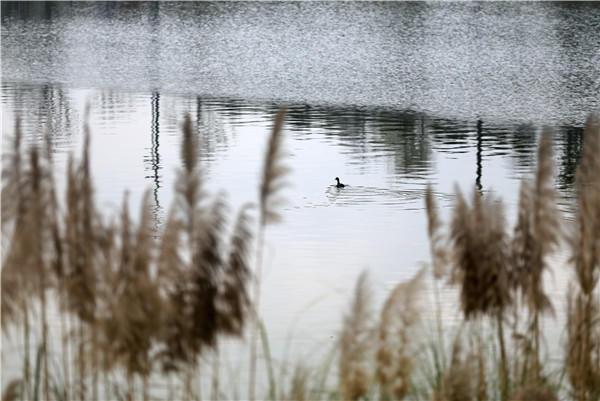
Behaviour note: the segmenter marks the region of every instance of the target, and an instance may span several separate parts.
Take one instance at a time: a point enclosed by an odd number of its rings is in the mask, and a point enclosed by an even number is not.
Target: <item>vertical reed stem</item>
[[[64,383],[64,387],[62,396],[67,400],[71,398],[69,396],[70,384],[69,356],[70,353],[69,348],[69,344],[67,340],[68,326],[68,318],[65,313],[60,313],[60,332],[62,348],[62,358]],[[64,304],[62,293],[58,295],[60,304]]]
[[[439,284],[433,273],[432,276],[434,283],[434,294],[436,305],[436,311],[437,331],[438,341],[441,352],[441,365],[446,368],[446,351],[443,332],[444,333],[442,317],[442,306],[439,291]],[[443,377],[439,376],[440,384],[440,389],[442,394],[444,394],[444,382]]]
[[[86,387],[85,383],[86,377],[85,349],[84,328],[84,323],[80,320],[78,329],[79,341],[79,353],[78,357],[79,365],[79,375],[80,381],[79,385],[80,387],[79,391],[80,395],[80,400],[85,401],[86,397]]]
[[[31,383],[30,362],[30,330],[28,309],[23,300],[24,329],[24,361],[24,379],[25,395],[27,399],[31,399],[30,388]]]
[[[539,344],[539,315],[538,311],[534,311],[533,330],[534,339],[534,343],[533,348],[534,346],[533,355],[534,359],[533,364],[533,380],[535,384],[539,383],[540,375],[540,371]]]
[[[212,393],[211,400],[215,401],[219,399],[219,379],[220,371],[219,373],[220,366],[220,362],[218,344],[216,344],[214,352],[213,368],[212,385]]]
[[[48,334],[47,311],[47,305],[46,298],[45,289],[46,288],[42,287],[41,292],[41,301],[42,335],[42,346],[44,359],[43,360],[44,382],[44,395],[46,400],[50,400],[49,372],[48,365],[48,358],[49,354],[48,347]],[[44,272],[42,272],[42,276],[46,276]]]
[[[256,267],[256,279],[255,281],[253,302],[254,322],[251,333],[251,351],[250,356],[249,401],[255,401],[256,375],[258,339],[259,323],[260,290],[262,263],[264,240],[264,233],[265,229],[264,224],[261,224],[259,228],[257,248]]]
[[[507,359],[504,338],[502,313],[498,311],[497,318],[497,332],[500,349],[501,363],[500,379],[501,381],[501,397],[502,401],[506,401],[508,398],[509,383]]]
[[[98,395],[98,368],[97,339],[96,328],[92,327],[91,339],[92,345],[91,343],[92,349],[92,382],[93,400],[99,400]]]

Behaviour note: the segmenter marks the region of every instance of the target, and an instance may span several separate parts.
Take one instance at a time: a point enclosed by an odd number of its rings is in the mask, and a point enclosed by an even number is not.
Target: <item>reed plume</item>
[[[452,281],[460,285],[462,310],[467,320],[485,314],[495,315],[502,312],[512,301],[508,286],[507,267],[506,261],[507,245],[503,208],[500,201],[488,196],[481,196],[474,191],[472,207],[468,205],[462,194],[458,192],[451,227],[451,236],[455,260],[452,272]]]
[[[197,160],[198,146],[190,116],[186,116],[182,129],[183,136],[181,153],[184,168],[179,172],[176,185],[177,199],[169,215],[162,238],[158,260],[158,268],[164,302],[163,325],[158,356],[165,371],[183,371],[196,366],[198,358],[205,350],[217,348],[218,335],[242,335],[248,304],[247,285],[250,276],[247,255],[252,236],[249,226],[249,219],[243,207],[233,232],[233,237],[228,245],[225,239],[228,210],[224,197],[220,194],[209,203],[202,187],[202,181]]]
[[[2,240],[3,252],[8,245],[7,240],[10,236],[9,234],[16,219],[22,217],[24,205],[23,200],[23,186],[24,184],[22,172],[22,137],[21,120],[18,116],[15,121],[14,134],[11,150],[2,158],[6,164],[2,171],[2,194],[1,211],[2,219],[1,223],[2,231]]]
[[[146,378],[152,370],[153,356],[151,352],[158,338],[161,321],[162,303],[156,278],[152,271],[154,246],[151,226],[150,199],[147,191],[143,198],[138,227],[133,231],[131,226],[126,197],[123,203],[119,237],[119,261],[115,263],[118,268],[110,273],[109,281],[110,294],[106,294],[107,309],[103,315],[98,317],[97,326],[101,335],[98,342],[99,349],[105,354],[107,363],[104,368],[110,370],[117,366],[123,367],[130,380],[136,375]]]
[[[191,343],[192,349],[198,353],[204,345],[209,348],[214,347],[219,329],[218,324],[219,317],[216,304],[218,293],[218,278],[224,263],[222,253],[223,232],[226,213],[225,204],[223,198],[217,198],[213,203],[203,221],[204,228],[199,232],[196,247],[197,253],[196,264],[191,266],[190,277],[190,298],[193,321]]]
[[[584,133],[584,143],[581,161],[577,173],[578,205],[575,224],[575,230],[570,237],[571,253],[571,262],[575,266],[576,287],[571,289],[568,301],[566,368],[575,399],[579,401],[596,400],[600,395],[600,358],[598,352],[600,348],[600,328],[597,322],[600,317],[600,308],[596,291],[600,270],[600,173],[600,122],[598,116],[590,116],[587,121]]]
[[[22,177],[22,156],[21,141],[22,135],[20,118],[16,118],[15,130],[11,152],[4,156],[4,160],[11,160],[2,170],[2,200],[1,204],[2,226],[2,263],[3,267],[1,279],[2,294],[1,311],[2,329],[6,330],[10,323],[17,321],[22,317],[20,313],[27,301],[24,297],[25,291],[20,291],[21,277],[17,265],[23,257],[21,248],[22,244],[19,237],[23,235],[25,217],[27,205],[23,187],[25,183]],[[13,243],[16,239],[17,243]]]
[[[513,302],[509,284],[508,240],[505,230],[505,221],[502,203],[490,196],[483,196],[474,191],[473,195],[472,206],[469,206],[461,193],[457,192],[457,202],[454,209],[451,227],[451,236],[455,259],[451,279],[460,286],[461,307],[466,320],[471,320],[486,315],[496,321],[501,361],[500,376],[502,383],[502,399],[506,400],[509,385],[508,364],[504,340],[503,323],[505,311]]]
[[[525,206],[531,210],[531,248],[529,252],[530,258],[525,260],[525,271],[520,281],[524,284],[524,296],[530,308],[536,315],[550,309],[551,305],[543,287],[543,274],[547,267],[546,258],[557,246],[559,238],[559,218],[556,203],[556,191],[553,184],[553,169],[552,140],[551,133],[547,130],[543,130],[538,149],[538,162],[536,175],[531,197],[531,205]]]
[[[279,195],[280,189],[286,185],[284,178],[289,169],[282,163],[283,154],[282,143],[282,134],[286,108],[282,107],[276,115],[267,148],[259,194],[259,207],[260,211],[257,249],[254,290],[252,300],[254,323],[251,333],[250,344],[250,362],[249,397],[250,401],[255,401],[256,371],[259,323],[261,273],[262,267],[262,256],[266,225],[279,221],[280,217],[277,207],[282,203],[282,199]]]
[[[29,346],[30,342],[29,317],[30,299],[25,295],[29,293],[26,288],[28,281],[18,267],[24,257],[22,240],[26,237],[25,232],[27,208],[25,193],[26,186],[22,171],[22,132],[19,116],[15,122],[15,129],[12,148],[9,154],[3,156],[3,161],[8,164],[3,166],[2,175],[1,227],[2,235],[2,271],[0,277],[1,302],[0,319],[3,332],[8,334],[8,328],[13,324],[21,324],[23,328],[23,341],[24,347],[23,360],[23,380],[20,386],[26,396],[29,392],[30,376],[30,369]],[[4,392],[8,395],[12,394],[8,389]]]
[[[431,269],[433,280],[433,292],[436,309],[437,339],[437,345],[440,351],[440,364],[446,367],[446,348],[444,338],[444,329],[442,315],[442,306],[440,298],[440,294],[439,281],[447,275],[447,267],[449,263],[449,251],[447,238],[442,231],[442,225],[438,215],[438,210],[431,186],[428,183],[425,194],[425,202],[428,225],[428,234],[430,246],[430,253],[432,260],[432,269]],[[439,381],[438,376],[438,385],[443,387],[444,383]]]
[[[37,303],[40,311],[41,340],[39,346],[44,357],[42,361],[42,380],[44,396],[49,397],[49,372],[47,360],[48,343],[47,292],[53,284],[52,276],[53,254],[51,223],[54,212],[52,206],[53,182],[50,177],[52,173],[49,162],[36,146],[31,146],[27,152],[26,165],[21,166],[20,157],[12,160],[18,163],[17,172],[5,182],[5,194],[10,192],[12,187],[19,203],[13,210],[5,209],[4,212],[17,213],[13,216],[4,216],[12,225],[9,236],[8,248],[5,252],[2,275],[3,287],[2,302],[7,304],[3,312],[8,314],[2,318],[17,318],[17,313],[23,317],[25,326],[29,327],[29,309]],[[14,151],[20,152],[20,132],[15,137]],[[9,234],[5,230],[7,226],[3,224],[3,234]],[[9,284],[15,288],[6,289]],[[27,376],[26,387],[30,383]],[[17,124],[16,129],[20,129]]]
[[[433,271],[435,279],[441,279],[446,273],[446,268],[448,261],[448,254],[444,236],[441,230],[441,222],[438,215],[437,207],[432,190],[430,185],[427,185],[425,196],[425,200],[428,225],[428,235],[430,243],[430,251],[433,262]]]
[[[358,278],[350,311],[345,317],[341,334],[339,367],[340,381],[340,392],[344,400],[357,400],[365,396],[370,386],[372,365],[371,351],[373,344],[372,328],[370,323],[372,312],[372,299],[367,273],[363,272]]]
[[[97,299],[96,294],[96,283],[98,283],[98,270],[96,264],[96,238],[95,233],[100,231],[98,227],[98,215],[93,200],[93,190],[91,182],[89,162],[89,137],[86,137],[84,144],[82,163],[76,167],[72,158],[69,158],[67,171],[66,208],[64,222],[65,230],[66,264],[65,269],[68,309],[82,321],[92,323],[95,317]]]
[[[512,263],[511,278],[511,287],[521,294],[525,304],[529,309],[531,322],[528,329],[533,339],[532,351],[533,357],[531,368],[527,368],[528,379],[537,382],[541,379],[540,348],[540,338],[539,321],[542,314],[552,310],[552,306],[544,288],[544,273],[548,270],[547,258],[554,250],[558,244],[560,232],[559,225],[559,216],[556,204],[556,192],[553,182],[553,169],[552,140],[551,133],[548,129],[544,129],[539,142],[538,153],[538,161],[534,184],[524,180],[521,185],[518,209],[518,217],[511,245],[511,259]]]
[[[67,315],[74,317],[70,339],[79,347],[75,357],[77,377],[75,382],[70,382],[68,348],[63,345],[65,386],[74,385],[60,396],[98,399],[98,374],[103,369],[107,383],[109,373],[122,368],[127,374],[129,387],[127,397],[133,398],[133,379],[139,375],[144,382],[143,399],[147,399],[147,382],[156,362],[162,362],[164,368],[189,373],[197,364],[199,355],[206,350],[216,348],[218,335],[242,335],[249,307],[248,284],[251,275],[248,257],[253,238],[248,206],[242,207],[230,239],[225,236],[228,211],[224,196],[220,195],[209,201],[204,192],[197,158],[198,146],[191,119],[187,116],[183,124],[182,157],[183,166],[176,183],[176,198],[162,236],[157,240],[152,228],[148,193],[144,196],[139,221],[133,224],[125,198],[119,222],[106,221],[95,205],[90,162],[90,132],[87,123],[89,106],[86,110],[83,151],[79,162],[68,156],[63,212],[60,208],[54,185],[51,140],[47,136],[45,153],[31,146],[25,154],[21,148],[20,119],[16,125],[16,132],[11,155],[6,160],[12,164],[2,172],[2,195],[11,198],[2,204],[3,261],[2,280],[2,318],[4,331],[12,323],[23,324],[25,357],[23,380],[23,397],[31,398],[38,389],[33,389],[28,350],[30,346],[33,306],[40,305],[41,340],[37,361],[41,373],[35,374],[45,398],[49,398],[50,376],[48,365],[49,343],[46,307],[48,290],[57,290],[63,330],[69,330],[62,319]],[[276,201],[270,196],[277,192],[282,170],[278,162],[279,154],[276,150],[272,155],[264,195],[264,223],[271,222],[275,214]],[[282,122],[279,118],[274,134],[279,134]],[[277,149],[279,140],[270,142]]]
[[[249,205],[245,205],[239,212],[229,245],[229,253],[223,269],[219,284],[220,286],[216,302],[218,317],[217,325],[225,333],[233,335],[242,335],[250,300],[248,293],[247,284],[251,275],[249,263],[249,253],[252,237],[252,233],[250,227],[252,220],[248,213]]]
[[[276,115],[266,152],[260,189],[260,198],[259,198],[261,225],[277,222],[280,218],[277,208],[282,203],[282,199],[278,195],[280,189],[286,185],[284,178],[289,170],[282,162],[283,157],[282,138],[282,130],[286,112],[286,108],[282,107]]]
[[[382,309],[378,330],[378,347],[376,357],[377,365],[376,372],[377,380],[380,385],[383,399],[403,399],[411,389],[411,378],[415,363],[417,350],[413,338],[420,319],[421,292],[423,287],[424,271],[420,270],[411,280],[397,285],[388,297]]]

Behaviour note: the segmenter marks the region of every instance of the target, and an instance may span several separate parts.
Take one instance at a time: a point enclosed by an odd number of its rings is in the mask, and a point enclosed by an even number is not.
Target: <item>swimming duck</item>
[[[335,177],[335,179],[337,182],[336,187],[339,188],[344,188],[345,186],[345,185],[341,183],[338,177]]]

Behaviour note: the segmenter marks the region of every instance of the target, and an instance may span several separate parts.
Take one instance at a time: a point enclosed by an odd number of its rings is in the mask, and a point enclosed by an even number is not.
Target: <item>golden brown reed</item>
[[[357,400],[364,397],[369,389],[372,377],[372,350],[374,345],[373,336],[373,330],[371,322],[372,310],[372,295],[367,272],[362,272],[357,281],[350,309],[344,319],[340,342],[339,374],[340,378],[340,393],[343,400]]]
[[[441,222],[439,218],[436,204],[431,186],[427,185],[425,195],[425,199],[428,225],[428,235],[430,243],[430,249],[432,260],[434,278],[439,279],[446,275],[446,271],[448,262],[448,256],[447,245],[441,229]]]
[[[504,208],[501,202],[489,195],[481,195],[474,191],[472,203],[470,207],[461,193],[457,190],[457,198],[451,225],[451,243],[454,257],[450,280],[459,286],[462,311],[466,320],[477,319],[486,315],[496,324],[500,358],[499,376],[501,383],[501,400],[507,400],[509,388],[508,358],[504,338],[504,316],[507,308],[512,305],[513,299],[509,283],[509,264],[508,237],[505,230]]]
[[[115,270],[107,272],[107,283],[111,293],[104,298],[105,308],[97,319],[97,328],[100,335],[98,341],[99,350],[104,354],[106,364],[105,368],[110,370],[117,366],[124,368],[129,378],[135,375],[146,377],[152,370],[152,359],[151,350],[159,335],[161,324],[161,301],[157,279],[151,270],[153,259],[152,251],[154,247],[151,227],[150,198],[147,191],[142,201],[141,214],[136,232],[131,232],[132,223],[129,218],[127,200],[124,200],[119,237],[118,261]]]
[[[476,356],[472,353],[465,355],[463,349],[461,334],[459,333],[456,338],[453,345],[450,364],[443,377],[444,384],[439,391],[434,393],[432,401],[469,401],[478,399],[478,385],[477,381],[478,377],[477,366],[478,362]]]
[[[142,398],[148,399],[148,379],[158,366],[188,378],[206,351],[215,349],[222,335],[242,335],[251,306],[247,287],[251,274],[249,255],[253,238],[248,207],[243,207],[229,236],[225,197],[210,197],[203,192],[197,138],[191,118],[187,115],[183,125],[182,156],[184,168],[178,172],[175,200],[161,234],[152,230],[148,193],[144,196],[140,218],[133,222],[125,200],[119,220],[109,220],[95,205],[89,156],[90,134],[86,124],[82,162],[69,161],[62,209],[56,194],[49,140],[45,152],[35,148],[21,149],[21,128],[17,121],[15,139],[2,176],[2,232],[3,236],[2,305],[3,331],[15,324],[23,328],[24,362],[22,382],[9,383],[3,395],[33,400],[35,393],[48,399],[54,379],[47,363],[51,355],[46,309],[48,295],[57,293],[61,314],[69,316],[71,344],[63,345],[63,353],[78,346],[77,358],[61,360],[77,377],[66,377],[62,399],[97,399],[97,374],[126,374],[129,383],[126,399],[138,398],[133,381],[143,379]],[[491,347],[501,348],[497,382],[503,400],[556,400],[558,393],[541,373],[539,317],[552,306],[543,286],[548,256],[557,246],[559,230],[556,196],[552,180],[552,146],[549,132],[544,130],[540,143],[535,181],[521,184],[517,224],[509,239],[500,202],[491,196],[475,194],[470,205],[459,192],[451,221],[451,242],[446,244],[431,188],[425,193],[435,277],[442,278],[446,265],[452,263],[451,278],[459,286],[464,316],[469,320],[489,316],[499,329]],[[402,399],[412,391],[420,341],[414,334],[420,318],[419,295],[424,273],[420,272],[410,281],[396,286],[383,306],[376,336],[370,336],[371,312],[365,275],[359,279],[352,305],[343,326],[339,365],[341,395],[345,399],[365,398],[373,394],[373,375],[378,381],[381,399]],[[571,386],[564,393],[578,401],[595,400],[600,396],[600,338],[598,294],[600,235],[600,137],[598,117],[591,117],[586,124],[584,150],[577,175],[578,207],[574,229],[569,238],[576,280],[568,301],[565,372]],[[426,395],[436,400],[486,399],[486,354],[480,342],[463,353],[464,343],[457,341],[439,387]],[[282,165],[281,134],[284,111],[279,111],[270,138],[260,190],[260,233],[277,217],[278,193],[286,170]],[[517,292],[529,310],[526,341],[515,341],[510,359],[506,354],[502,329],[505,309],[513,306]],[[297,368],[285,398],[310,399],[307,368]],[[29,351],[37,320],[40,332],[38,379],[32,374]],[[375,365],[370,362],[371,337],[378,339]],[[511,359],[517,367],[510,378],[508,374],[507,361]],[[195,398],[188,385],[184,399]],[[257,318],[258,296],[252,298]]]
[[[459,284],[462,311],[467,319],[483,315],[495,316],[503,313],[504,309],[510,305],[512,301],[508,285],[507,240],[503,207],[500,201],[488,195],[483,196],[476,192],[473,193],[472,205],[469,206],[461,193],[457,190],[457,199],[452,218],[451,233],[454,261],[451,274],[453,283]]]
[[[567,340],[566,367],[574,398],[580,401],[595,400],[600,396],[600,329],[598,323],[600,308],[596,289],[600,270],[600,141],[600,122],[598,116],[590,116],[586,123],[582,156],[577,174],[578,206],[574,231],[570,237],[571,253],[571,261],[574,265],[576,281],[575,286],[571,287],[568,299]]]
[[[166,224],[162,242],[158,269],[161,274],[161,286],[164,297],[165,318],[159,355],[166,371],[179,371],[186,365],[195,366],[198,357],[204,350],[216,347],[218,334],[240,335],[244,326],[247,301],[247,282],[250,276],[247,264],[247,254],[252,235],[244,207],[228,245],[224,233],[227,221],[227,207],[224,198],[221,194],[209,203],[204,202],[199,167],[197,160],[197,144],[191,119],[187,115],[183,127],[182,155],[185,168],[179,172],[176,189],[178,197]]]
[[[147,380],[157,362],[172,370],[187,371],[195,366],[202,351],[217,346],[217,335],[242,335],[248,303],[247,285],[250,275],[248,252],[253,238],[246,206],[242,209],[230,241],[225,238],[227,208],[223,195],[205,203],[196,159],[197,145],[191,119],[186,117],[183,127],[182,151],[184,168],[178,175],[176,190],[178,195],[161,237],[152,231],[149,194],[145,194],[138,223],[131,222],[126,198],[118,222],[108,222],[95,205],[89,157],[90,132],[86,122],[82,159],[79,164],[69,157],[63,210],[59,209],[52,174],[51,151],[41,152],[33,146],[27,152],[27,163],[23,163],[20,126],[17,122],[11,165],[3,171],[2,193],[15,199],[15,203],[3,202],[2,217],[3,246],[2,293],[3,330],[10,323],[23,324],[25,356],[23,390],[28,398],[35,392],[28,353],[31,335],[31,307],[37,302],[41,311],[41,388],[45,398],[49,398],[50,381],[46,297],[49,289],[57,293],[61,312],[72,316],[71,344],[63,343],[63,366],[65,389],[62,396],[81,399],[98,398],[98,376],[100,371],[113,372],[122,368],[126,372],[129,383],[127,397],[133,398],[133,380],[137,375],[144,380],[143,398],[147,398]],[[72,345],[78,347],[77,357],[71,362],[67,353]],[[73,383],[68,376],[70,371],[76,372]],[[72,363],[78,364],[76,370],[66,367]]]
[[[411,377],[415,364],[417,351],[415,342],[413,338],[420,320],[421,308],[421,293],[424,283],[424,270],[421,270],[410,280],[396,286],[387,299],[382,309],[378,330],[378,336],[376,377],[381,389],[381,398],[386,399],[403,399],[411,389]]]
[[[233,335],[242,335],[250,301],[246,285],[251,275],[249,260],[249,253],[252,236],[251,228],[252,220],[248,213],[249,206],[245,206],[239,212],[229,246],[229,253],[220,280],[220,287],[216,301],[216,305],[218,313],[218,325],[225,333]]]
[[[511,397],[511,401],[558,401],[558,398],[554,390],[547,386],[543,385],[530,385],[519,388],[515,392],[515,394]]]
[[[283,163],[283,148],[282,144],[283,132],[283,124],[287,108],[282,106],[276,115],[267,147],[259,191],[259,219],[258,238],[256,250],[257,254],[255,261],[255,282],[252,300],[252,309],[254,320],[254,325],[251,332],[250,345],[250,359],[249,397],[250,401],[255,401],[257,351],[258,343],[258,334],[260,321],[260,293],[262,262],[262,256],[266,226],[279,221],[280,217],[278,210],[283,201],[280,195],[280,189],[287,184],[284,178],[289,170]]]
[[[286,185],[284,178],[289,170],[283,163],[282,130],[286,112],[286,108],[282,107],[276,115],[272,131],[267,148],[263,170],[263,174],[260,187],[260,198],[259,203],[260,207],[261,225],[277,222],[280,218],[277,208],[282,203],[282,199],[278,195],[279,190]]]
[[[551,310],[551,304],[545,292],[543,284],[544,273],[547,269],[547,256],[558,246],[559,234],[559,217],[556,205],[556,192],[553,182],[552,135],[546,128],[542,133],[538,151],[538,162],[535,180],[533,186],[526,182],[522,184],[520,193],[518,219],[513,242],[513,260],[516,277],[514,281],[522,293],[524,299],[534,317],[534,325],[537,325],[538,314]]]

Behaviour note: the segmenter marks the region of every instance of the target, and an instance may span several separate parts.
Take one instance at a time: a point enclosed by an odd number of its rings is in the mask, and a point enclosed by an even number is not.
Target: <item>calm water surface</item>
[[[196,120],[202,145],[201,165],[210,189],[227,191],[232,208],[256,199],[264,151],[274,113],[282,103],[289,106],[285,127],[286,163],[292,168],[281,224],[268,229],[262,310],[275,350],[286,349],[288,331],[295,330],[293,346],[308,354],[314,345],[332,341],[354,282],[361,270],[370,269],[379,299],[396,283],[411,276],[429,257],[423,201],[424,186],[432,182],[445,217],[452,203],[455,183],[468,192],[476,188],[504,197],[510,221],[514,221],[519,180],[533,173],[536,145],[543,124],[551,126],[555,140],[556,178],[562,210],[572,211],[574,176],[581,148],[582,126],[588,113],[600,108],[600,6],[592,3],[460,3],[254,3],[18,4],[2,1],[2,137],[5,150],[17,115],[22,117],[27,142],[40,142],[43,131],[50,130],[59,171],[63,170],[68,154],[81,148],[84,105],[91,102],[92,160],[98,203],[116,214],[125,190],[130,190],[132,202],[138,203],[144,190],[152,191],[156,224],[159,228],[171,204],[176,169],[182,167],[179,154],[181,117],[188,112]],[[559,271],[551,278],[557,305],[562,305],[566,271]],[[349,187],[339,190],[333,186],[336,175]]]

